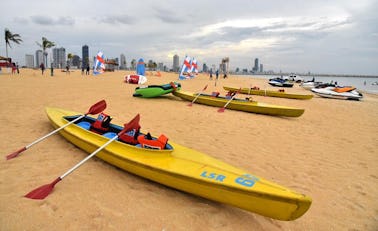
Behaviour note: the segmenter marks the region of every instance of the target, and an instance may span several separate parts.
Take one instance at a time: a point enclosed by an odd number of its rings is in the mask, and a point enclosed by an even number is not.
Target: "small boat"
[[[254,101],[250,101],[249,99],[242,99],[234,98],[227,106],[228,109],[237,110],[247,112],[277,116],[295,117],[299,117],[304,113],[304,109],[275,105],[268,104]],[[185,100],[189,101],[193,101],[197,97],[198,97],[195,102],[196,103],[217,107],[222,108],[230,99],[226,97],[219,96],[219,93],[210,95],[206,94],[201,94],[199,97],[198,94],[187,92],[181,90],[172,92],[172,94]]]
[[[160,85],[154,85],[142,86],[135,88],[135,93],[132,95],[135,97],[151,98],[160,96],[166,94],[170,93],[175,90],[177,89],[180,90],[181,88],[181,84],[176,82],[171,82],[171,83]]]
[[[335,87],[336,85],[332,83],[327,83],[311,81],[307,81],[302,83],[299,85],[303,88],[307,90],[310,90],[314,88],[322,88],[330,86]]]
[[[124,81],[125,83],[138,84],[143,84],[147,82],[147,77],[146,77],[142,75],[131,74],[133,75],[127,75],[124,77]]]
[[[289,75],[291,76],[287,77],[288,80],[293,82],[300,83],[304,81],[305,80],[301,77],[297,75]]]
[[[268,83],[273,86],[278,87],[293,87],[294,84],[289,82],[290,81],[285,80],[281,78],[277,77],[278,78],[269,79],[269,82]]]
[[[230,205],[271,218],[282,220],[294,220],[303,215],[311,206],[312,198],[254,175],[246,171],[194,150],[169,141],[167,137],[162,134],[157,138],[145,133],[140,133],[138,124],[138,130],[130,131],[134,134],[126,134],[132,137],[136,136],[139,143],[129,144],[119,139],[110,143],[95,156],[112,165],[129,172],[145,178],[182,191],[218,202]],[[91,131],[90,127],[99,120],[86,115],[84,118],[60,131],[61,135],[76,146],[90,154],[109,141],[109,137],[113,137],[124,128],[108,122],[108,131],[102,134]],[[49,119],[55,128],[61,127],[79,116],[79,113],[57,108],[46,107],[46,112]],[[151,147],[145,144],[148,140],[151,144],[158,143],[159,148]]]
[[[310,90],[321,97],[339,99],[355,100],[359,100],[363,98],[363,95],[359,92],[357,91],[355,87],[342,87],[326,86],[328,87],[320,88],[314,88]]]
[[[300,94],[288,93],[283,90],[285,89],[280,89],[276,91],[268,90],[261,90],[257,87],[252,87],[254,88],[244,88],[240,89],[240,92],[241,93],[251,95],[255,95],[266,96],[283,98],[296,99],[309,99],[313,98],[313,95],[311,94]],[[240,88],[238,88],[223,86],[224,89],[228,91],[235,92],[237,92],[239,89]]]

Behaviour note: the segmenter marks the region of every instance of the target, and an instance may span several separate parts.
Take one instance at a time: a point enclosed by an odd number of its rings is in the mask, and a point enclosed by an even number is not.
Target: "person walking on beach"
[[[45,66],[44,63],[41,63],[40,66],[42,73],[43,76],[45,70]]]
[[[213,76],[212,75],[213,73],[211,68],[209,72],[210,76],[209,79],[212,80]]]
[[[219,74],[219,70],[216,70],[216,74],[215,72],[216,76],[216,80],[218,80]]]
[[[90,73],[90,71],[89,64],[86,69],[86,75],[89,75]]]
[[[66,65],[66,74],[70,74],[69,67],[69,65]]]
[[[84,70],[85,70],[84,66],[82,66],[81,73],[81,75],[84,75]]]
[[[13,63],[11,64],[12,74],[12,75],[16,73],[16,65],[17,64]]]

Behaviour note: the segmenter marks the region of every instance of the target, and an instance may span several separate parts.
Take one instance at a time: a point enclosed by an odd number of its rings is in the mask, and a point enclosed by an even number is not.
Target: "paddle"
[[[175,83],[174,82],[170,82],[170,86],[174,89],[172,90],[175,91],[177,90],[177,87]]]
[[[140,117],[138,113],[128,124],[124,124],[124,127],[122,131],[121,131],[114,137],[108,141],[103,145],[84,159],[77,164],[65,173],[59,177],[55,179],[52,183],[41,186],[33,190],[24,196],[31,199],[43,199],[47,197],[52,191],[55,185],[59,182],[65,177],[71,173],[83,164],[88,160],[94,156],[108,145],[115,140],[120,136],[125,133],[129,131],[136,126],[138,126]]]
[[[225,111],[225,109],[228,105],[235,97],[241,90],[241,88],[239,88],[239,89],[231,98],[222,108],[218,109],[218,113],[219,112],[221,113]]]
[[[79,120],[89,114],[93,114],[91,115],[97,114],[101,112],[106,108],[106,104],[105,100],[102,100],[96,103],[97,104],[92,105],[86,114],[80,116],[74,120],[57,129],[42,137],[38,139],[26,146],[6,156],[7,161],[8,160],[16,157],[21,153],[29,148],[35,144],[36,144],[48,137],[52,135],[71,124]]]
[[[202,93],[206,90],[208,85],[206,85],[198,95],[194,98],[192,102],[187,105],[188,106],[192,106],[193,104]]]

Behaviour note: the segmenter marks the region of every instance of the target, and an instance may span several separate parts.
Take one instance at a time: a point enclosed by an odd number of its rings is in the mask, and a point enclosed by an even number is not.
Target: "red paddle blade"
[[[91,107],[86,114],[93,114],[91,115],[97,114],[101,112],[105,109],[107,105],[106,106],[106,101],[104,100],[102,100],[93,105]]]
[[[174,82],[170,82],[171,87],[172,85],[173,91],[176,91],[177,89],[177,87],[175,83]]]
[[[225,110],[225,108],[223,107],[219,109],[218,108],[218,112],[223,113]]]
[[[26,147],[25,147],[21,148],[21,149],[6,156],[7,161],[8,160],[16,157],[22,152],[26,150]]]
[[[138,113],[133,119],[129,121],[129,123],[124,124],[124,126],[123,130],[118,133],[118,137],[119,136],[133,129],[134,128],[138,128],[138,127],[140,128],[139,122],[140,120],[140,116]]]
[[[52,191],[54,187],[54,186],[62,179],[59,177],[52,182],[52,183],[41,186],[33,190],[24,196],[30,199],[36,199],[41,200],[47,197]]]

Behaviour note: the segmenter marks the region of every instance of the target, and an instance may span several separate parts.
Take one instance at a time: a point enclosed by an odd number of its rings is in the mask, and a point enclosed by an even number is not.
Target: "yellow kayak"
[[[251,95],[255,95],[266,96],[283,98],[296,99],[300,99],[304,100],[313,98],[313,95],[311,94],[302,94],[288,93],[284,91],[278,91],[280,90],[275,91],[269,90],[264,90],[249,88],[241,88],[240,93]],[[223,86],[224,89],[228,91],[235,92],[236,92],[240,89],[238,88]]]
[[[309,208],[312,202],[311,198],[247,172],[247,171],[230,165],[197,151],[193,150],[172,142],[166,143],[163,150],[148,149],[137,144],[131,145],[118,140],[111,143],[98,153],[97,157],[117,167],[129,172],[173,188],[218,202],[227,204],[268,217],[281,220],[294,220],[303,215]],[[93,152],[109,140],[107,136],[93,132],[82,126],[83,123],[93,123],[95,118],[87,116],[60,131],[61,135],[76,146],[89,153]],[[61,127],[79,116],[79,113],[62,109],[47,107],[46,112],[49,119],[55,128]],[[114,132],[120,131],[123,127],[110,123],[110,130]]]
[[[236,110],[255,113],[259,114],[263,114],[276,116],[297,117],[301,116],[304,112],[304,109],[297,108],[291,107],[268,104],[255,101],[251,101],[244,99],[240,99],[234,98],[227,106],[228,109]],[[215,97],[211,95],[202,94],[196,99],[195,103],[218,107],[220,108],[224,106],[230,100],[226,98],[219,96]],[[177,91],[173,91],[172,94],[183,99],[188,101],[192,101],[196,98],[198,94],[189,92],[182,91],[181,89]]]

